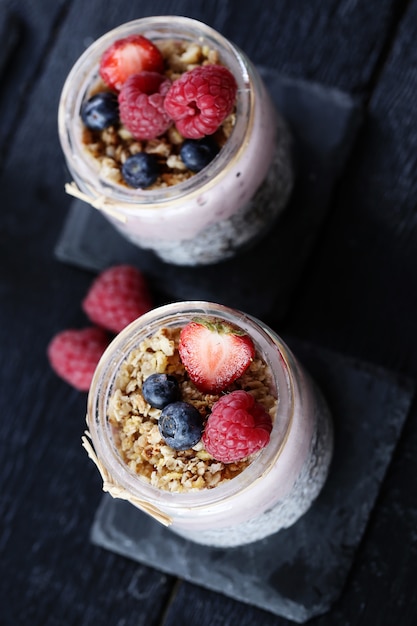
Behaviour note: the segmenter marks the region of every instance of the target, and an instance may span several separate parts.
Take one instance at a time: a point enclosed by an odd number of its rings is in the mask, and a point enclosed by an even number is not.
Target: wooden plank
[[[415,106],[417,52],[413,44],[417,35],[417,2],[413,1],[405,16],[388,60],[369,103],[368,115],[352,154],[349,166],[339,187],[328,224],[316,248],[314,259],[299,288],[299,297],[289,321],[290,332],[308,336],[318,343],[327,344],[394,369],[417,374],[417,353],[414,342],[417,311],[417,293],[414,287],[417,262],[417,222],[415,209],[417,190],[417,110]]]
[[[0,158],[5,159],[8,155],[8,146],[14,134],[15,130],[19,128],[23,111],[31,106],[31,100],[29,96],[33,85],[42,70],[43,59],[47,58],[54,32],[54,26],[59,23],[66,4],[65,0],[43,0],[37,3],[33,0],[19,0],[19,2],[1,2],[1,21],[0,28],[2,51],[0,67],[1,66],[0,117]]]
[[[417,317],[417,298],[415,284],[417,261],[416,203],[417,185],[417,113],[415,105],[417,53],[414,44],[417,33],[417,2],[413,1],[400,25],[398,33],[369,103],[369,115],[334,203],[334,210],[303,283],[299,287],[299,296],[287,325],[295,333],[307,336],[322,344],[335,345],[344,352],[362,356],[415,377],[417,373],[417,359],[415,321]],[[401,445],[395,458],[354,571],[354,575],[339,607],[339,623],[393,624],[401,613],[401,624],[414,624],[417,607],[412,581],[416,578],[417,549],[415,539],[417,478],[413,465],[417,456],[417,423],[415,407],[406,427]]]

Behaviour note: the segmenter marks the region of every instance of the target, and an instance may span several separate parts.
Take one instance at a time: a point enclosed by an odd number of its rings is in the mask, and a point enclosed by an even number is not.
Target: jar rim
[[[244,53],[236,46],[211,27],[195,19],[179,16],[155,16],[137,19],[127,22],[109,31],[93,42],[76,61],[69,73],[62,89],[58,111],[58,132],[64,154],[78,187],[97,203],[102,200],[105,205],[115,212],[119,206],[123,213],[138,215],[141,211],[148,212],[150,206],[154,209],[162,208],[166,211],[174,210],[180,206],[184,197],[197,196],[207,189],[217,185],[239,158],[248,137],[252,130],[254,115],[254,84],[257,79],[256,72]],[[93,158],[82,151],[81,130],[79,112],[82,100],[93,80],[92,75],[98,76],[97,70],[101,54],[114,40],[136,32],[150,36],[178,37],[196,37],[202,41],[212,42],[224,58],[225,65],[232,71],[238,83],[236,123],[228,140],[211,163],[187,180],[169,187],[152,190],[138,190],[98,179],[98,171],[94,166]]]
[[[203,301],[186,301],[167,304],[149,311],[125,328],[110,344],[103,355],[95,372],[88,397],[87,420],[96,454],[110,476],[130,494],[166,511],[173,510],[177,514],[203,510],[208,514],[218,505],[232,500],[233,496],[249,489],[269,471],[283,450],[291,429],[294,412],[294,382],[292,372],[293,357],[287,346],[272,330],[257,319],[240,311],[219,304]],[[214,488],[185,493],[170,492],[152,486],[128,468],[115,449],[107,423],[107,407],[118,368],[130,352],[143,338],[152,334],[162,324],[181,326],[196,315],[222,318],[237,325],[249,333],[262,357],[270,367],[278,397],[278,406],[269,443],[241,473],[232,479]]]

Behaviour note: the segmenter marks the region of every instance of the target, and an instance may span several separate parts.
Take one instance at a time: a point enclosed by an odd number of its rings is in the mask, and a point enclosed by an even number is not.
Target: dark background
[[[63,191],[68,177],[58,140],[56,120],[59,95],[67,72],[86,46],[106,31],[128,20],[154,14],[181,14],[203,20],[243,48],[254,62],[290,76],[336,87],[360,99],[366,116],[342,175],[335,188],[326,219],[296,289],[286,317],[275,324],[275,329],[413,378],[417,375],[416,198],[417,126],[417,1],[373,0],[286,0],[253,2],[238,0],[199,1],[63,0],[0,0],[0,354],[1,512],[0,545],[1,580],[0,625],[116,624],[121,625],[286,625],[288,621],[181,581],[92,546],[87,537],[100,496],[100,480],[80,447],[86,397],[56,378],[46,360],[46,346],[54,332],[86,324],[79,305],[94,275],[56,261],[54,250],[72,200]],[[417,429],[416,408],[412,408],[343,593],[331,613],[310,622],[322,625],[415,625],[417,618],[415,583],[417,576]]]

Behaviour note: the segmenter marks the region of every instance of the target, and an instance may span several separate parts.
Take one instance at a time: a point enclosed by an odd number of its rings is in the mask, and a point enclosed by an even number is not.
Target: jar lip
[[[291,369],[292,355],[282,340],[270,329],[254,317],[222,305],[204,301],[186,301],[164,305],[146,313],[122,331],[107,348],[98,365],[89,391],[87,418],[93,444],[98,457],[114,480],[135,497],[139,497],[164,509],[181,510],[199,510],[225,501],[246,489],[250,488],[267,473],[282,451],[291,429],[294,411],[294,385]],[[118,454],[112,441],[107,424],[107,407],[118,368],[138,342],[155,331],[162,324],[166,325],[168,319],[173,327],[181,325],[197,314],[221,317],[236,324],[251,333],[255,344],[270,367],[279,398],[277,414],[273,427],[269,444],[261,451],[248,467],[230,481],[211,489],[203,489],[196,492],[180,493],[166,491],[152,486],[128,468]],[[271,354],[264,354],[265,347]]]
[[[238,161],[246,143],[246,139],[252,130],[254,113],[254,83],[256,76],[253,66],[244,54],[232,43],[211,27],[197,20],[180,16],[155,16],[130,21],[115,28],[101,36],[84,51],[75,63],[69,73],[62,89],[58,111],[58,129],[61,146],[78,185],[93,201],[98,202],[102,199],[115,210],[120,206],[124,213],[138,215],[138,211],[148,211],[150,205],[153,209],[161,207],[168,210],[177,208],[185,196],[197,196],[218,183],[227,173],[234,162]],[[233,73],[238,83],[236,123],[228,140],[210,164],[187,180],[170,187],[151,190],[140,190],[126,187],[98,178],[98,170],[95,166],[93,158],[83,150],[81,138],[81,124],[79,114],[81,103],[89,87],[98,77],[97,67],[102,53],[114,40],[135,32],[168,38],[191,38],[209,42],[219,50],[225,64]]]

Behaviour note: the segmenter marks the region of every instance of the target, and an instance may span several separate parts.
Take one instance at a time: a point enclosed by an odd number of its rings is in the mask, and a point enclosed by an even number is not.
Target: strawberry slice
[[[140,35],[131,35],[115,41],[103,54],[101,58],[99,73],[101,77],[110,88],[119,91],[129,76],[144,71],[149,71],[161,73],[164,68],[164,59],[159,49],[148,39]]]
[[[192,381],[200,391],[211,393],[219,393],[225,389],[245,372],[255,355],[255,349],[251,338],[240,329],[217,318],[204,319],[196,318],[184,327],[180,333],[179,350],[180,358]]]

